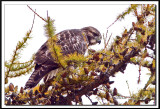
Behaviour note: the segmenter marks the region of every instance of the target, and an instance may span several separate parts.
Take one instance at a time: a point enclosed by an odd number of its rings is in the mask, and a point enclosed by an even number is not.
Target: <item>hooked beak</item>
[[[101,40],[99,40],[96,42],[100,44],[101,42]]]

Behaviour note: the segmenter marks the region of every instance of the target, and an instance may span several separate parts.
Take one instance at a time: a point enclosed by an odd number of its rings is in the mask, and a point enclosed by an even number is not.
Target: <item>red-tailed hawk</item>
[[[101,38],[102,38],[100,33],[96,28],[89,26],[90,27],[85,27],[81,29],[77,29],[65,30],[57,34],[56,35],[57,39],[58,39],[56,43],[57,44],[61,46],[62,54],[64,55],[71,54],[75,52],[79,53],[84,55],[86,51],[88,46],[96,44],[101,42]],[[57,76],[55,75],[57,71],[57,70],[60,66],[54,61],[53,57],[52,57],[47,45],[47,40],[41,47],[35,55],[35,69],[33,73],[31,75],[28,81],[26,82],[24,90],[25,89],[35,87],[44,76],[46,82],[46,78],[51,78],[48,76]]]

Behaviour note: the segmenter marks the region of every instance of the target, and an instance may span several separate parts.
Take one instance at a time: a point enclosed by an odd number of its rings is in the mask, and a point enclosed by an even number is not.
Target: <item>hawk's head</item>
[[[87,37],[89,44],[89,45],[93,45],[97,43],[99,43],[100,45],[102,37],[100,33],[96,28],[89,26],[90,27],[85,27],[81,29],[85,34],[86,38]]]

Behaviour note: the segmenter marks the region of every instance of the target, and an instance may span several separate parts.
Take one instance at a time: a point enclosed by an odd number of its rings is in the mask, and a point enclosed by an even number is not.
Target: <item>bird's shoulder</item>
[[[81,29],[71,29],[69,30],[65,30],[57,34],[57,39],[58,37],[57,44],[61,46],[62,50],[62,51],[64,55],[72,53],[77,52],[81,54],[84,54],[86,49],[86,44],[88,43],[84,41],[83,31],[82,33]]]
[[[60,32],[56,34],[57,39],[58,39],[56,44],[60,45],[62,50],[62,54],[65,55],[70,54],[76,52],[82,54],[84,54],[87,48],[86,46],[86,42],[84,40],[83,35],[81,29],[71,29],[69,30],[65,30]],[[54,61],[53,57],[52,57],[48,47],[48,39],[40,48],[35,55],[35,63],[38,64],[54,64]]]

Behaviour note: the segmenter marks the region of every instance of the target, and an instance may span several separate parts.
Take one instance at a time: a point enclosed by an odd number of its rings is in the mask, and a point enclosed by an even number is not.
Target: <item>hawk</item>
[[[102,38],[100,33],[96,28],[89,26],[90,27],[86,27],[79,29],[75,29],[65,30],[56,34],[57,39],[56,44],[60,45],[61,46],[62,54],[64,55],[71,54],[75,52],[84,55],[88,47],[89,46],[94,45],[98,43],[100,44]],[[52,56],[49,50],[47,44],[47,40],[40,48],[36,54],[35,55],[35,59],[34,61],[35,65],[35,69],[34,71],[29,78],[29,79],[26,83],[24,89],[32,88],[36,86],[43,77],[45,83],[46,81],[54,76],[56,76],[56,73],[59,71],[57,70],[60,66],[55,61]]]

